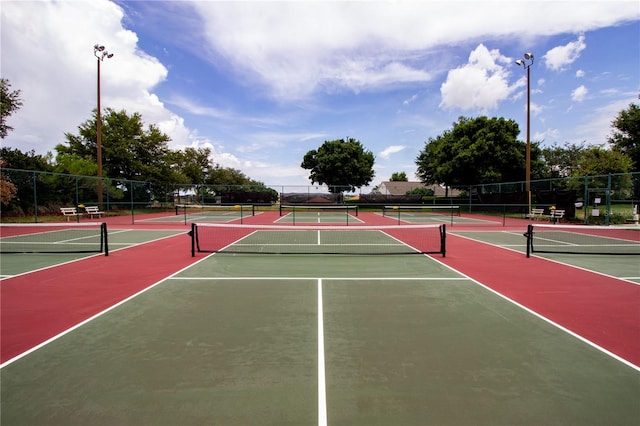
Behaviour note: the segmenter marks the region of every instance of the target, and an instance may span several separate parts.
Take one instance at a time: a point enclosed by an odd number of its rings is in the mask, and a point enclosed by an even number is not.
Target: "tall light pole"
[[[97,154],[98,194],[98,203],[101,208],[102,206],[102,201],[103,197],[102,188],[102,165],[101,120],[101,89],[100,66],[102,61],[106,58],[112,58],[113,54],[108,52],[103,45],[95,44],[94,47],[94,55],[97,59],[97,138]]]
[[[526,181],[526,189],[528,196],[528,210],[527,214],[531,214],[531,190],[530,186],[531,176],[531,152],[530,129],[530,68],[534,61],[534,57],[533,53],[525,53],[523,59],[519,59],[515,61],[516,65],[525,67],[527,74],[527,103],[526,112],[527,116],[526,127],[526,173],[525,177]]]

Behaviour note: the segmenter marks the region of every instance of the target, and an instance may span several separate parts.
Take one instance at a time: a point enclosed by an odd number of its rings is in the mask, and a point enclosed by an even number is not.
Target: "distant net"
[[[291,223],[325,223],[329,222],[340,223],[349,223],[350,218],[357,217],[359,213],[359,209],[357,205],[324,205],[320,204],[316,205],[285,205],[281,204],[279,208],[280,216],[285,216]]]
[[[0,253],[99,253],[103,252],[108,256],[108,236],[106,223],[91,222],[81,223],[70,223],[0,224]]]
[[[640,255],[640,227],[622,227],[545,224],[535,225],[528,225],[527,236],[527,257],[532,253],[559,253],[605,255]]]
[[[203,204],[176,204],[175,209],[176,215],[187,214],[185,215],[202,216],[226,216],[235,218],[239,216],[251,216],[255,215],[255,205],[251,204]]]
[[[455,216],[460,216],[460,206],[456,205],[386,205],[388,206],[383,206],[382,211],[383,216],[393,218],[399,221],[406,221],[432,219],[439,221],[446,220]]]
[[[334,214],[353,214],[354,216],[358,216],[359,209],[357,205],[324,205],[320,204],[316,205],[283,205],[281,204],[279,209],[280,211],[280,216],[290,213],[294,213],[296,212],[301,214],[308,213],[315,214],[313,213]]]
[[[369,255],[440,254],[444,257],[446,253],[446,229],[445,224],[380,226],[332,226],[324,225],[312,226],[256,225],[201,223],[193,223],[190,233],[192,257],[198,252],[214,253],[279,254],[326,254],[349,255]]]

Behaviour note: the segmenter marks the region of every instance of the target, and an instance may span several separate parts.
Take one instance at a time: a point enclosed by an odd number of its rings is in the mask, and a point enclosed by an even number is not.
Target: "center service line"
[[[318,279],[318,426],[327,426],[326,388],[325,379],[324,336],[323,317],[323,306],[322,283],[322,279]]]

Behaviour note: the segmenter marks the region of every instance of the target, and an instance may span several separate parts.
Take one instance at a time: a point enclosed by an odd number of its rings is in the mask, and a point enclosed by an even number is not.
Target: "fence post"
[[[606,202],[606,209],[605,226],[609,226],[610,222],[611,208],[611,173],[609,173],[608,176],[607,184],[607,188],[605,196]]]
[[[33,171],[33,183],[34,203],[34,220],[36,224],[38,221],[38,214],[37,193],[37,180],[36,173],[37,172]]]

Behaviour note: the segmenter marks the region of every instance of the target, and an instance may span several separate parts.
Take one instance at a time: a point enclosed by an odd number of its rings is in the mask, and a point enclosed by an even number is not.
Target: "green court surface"
[[[634,425],[640,418],[640,374],[635,370],[440,263],[437,257],[422,256],[214,254],[162,281],[145,292],[2,369],[2,424],[20,425],[51,424],[78,425],[148,424],[153,425],[498,425]]]
[[[551,253],[536,253],[537,256],[565,264],[608,275],[613,277],[620,278],[640,284],[640,256],[628,255],[601,255],[579,254]],[[526,239],[523,234],[526,230],[518,231],[456,231],[449,228],[449,233],[513,250],[520,251],[525,255],[526,251]]]
[[[89,256],[105,256],[101,253],[16,253],[3,253],[0,265],[0,277],[8,277],[17,275],[52,266],[85,258]],[[108,238],[109,250],[112,251],[152,241],[185,232],[184,231],[168,230],[146,230],[114,229],[109,231]],[[37,242],[39,237],[34,240]],[[15,239],[21,237],[12,237]]]

